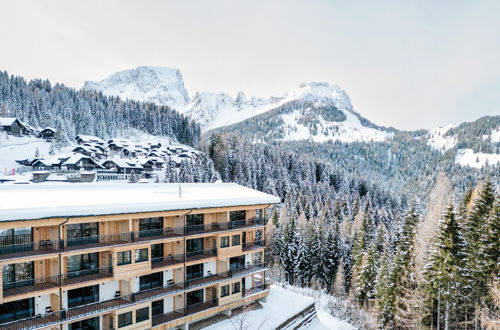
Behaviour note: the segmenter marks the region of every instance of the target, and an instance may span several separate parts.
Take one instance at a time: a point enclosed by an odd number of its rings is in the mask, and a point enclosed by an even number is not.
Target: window
[[[229,295],[230,294],[229,291],[229,285],[225,285],[221,287],[221,297],[224,297]]]
[[[99,328],[99,317],[95,317],[95,318],[88,319],[75,322],[68,325],[68,330],[98,330]]]
[[[135,262],[143,262],[148,260],[148,249],[146,248],[142,249],[139,249],[135,250]]]
[[[196,239],[190,239],[186,240],[186,252],[190,252],[203,251],[204,247],[203,240],[203,238],[198,238]]]
[[[83,254],[71,256],[68,257],[67,271],[70,273],[72,272],[76,272],[85,270],[96,269],[99,267],[99,253],[90,253],[86,254]]]
[[[159,258],[163,257],[163,244],[152,244],[151,247],[151,257],[152,259]]]
[[[230,221],[238,221],[245,220],[246,215],[246,211],[242,210],[244,211],[231,211],[230,214]]]
[[[232,286],[232,294],[239,293],[240,291],[240,282],[236,282],[238,283],[233,283]]]
[[[190,292],[186,294],[186,298],[187,306],[189,306],[203,302],[204,290],[205,289],[201,289],[199,290]]]
[[[71,224],[67,225],[67,231],[68,245],[75,245],[76,243],[81,244],[82,242],[86,242],[93,243],[93,240],[98,241],[97,240],[98,232],[98,223],[89,223]],[[89,241],[88,238],[92,238],[94,239]]]
[[[161,235],[163,227],[163,218],[161,217],[157,217],[153,218],[149,218],[139,219],[139,236],[142,237],[150,236]]]
[[[186,216],[186,226],[204,225],[204,214],[191,214]]]
[[[236,246],[240,245],[240,235],[233,235],[232,238],[232,246]]]
[[[31,228],[17,228],[15,229],[0,230],[0,246],[4,245],[21,244],[28,244],[32,242],[32,232]]]
[[[3,279],[4,289],[8,289],[12,285],[17,282],[32,280],[34,277],[33,266],[33,262],[21,262],[23,263],[9,264],[3,266]],[[11,285],[8,284],[11,283]]]
[[[118,326],[119,328],[127,326],[131,324],[132,324],[132,312],[126,312],[128,313],[123,313],[118,315]]]
[[[99,301],[99,285],[91,286],[69,290],[68,291],[68,307],[74,307],[88,304],[93,303]]]
[[[35,311],[34,304],[34,298],[29,298],[27,299],[19,300],[11,302],[0,304],[0,323],[4,323],[17,320],[34,316]]]
[[[199,264],[188,266],[186,268],[186,279],[189,280],[203,277],[203,263]]]
[[[163,287],[163,272],[158,272],[156,273],[150,274],[142,276],[140,276],[139,281],[140,287],[140,291],[142,291],[159,287]]]
[[[245,265],[245,257],[243,256],[237,256],[239,257],[234,257],[230,258],[230,270],[239,269],[244,267]]]
[[[150,319],[149,318],[149,307],[145,307],[145,308],[138,309],[136,312],[136,323],[139,322]]]
[[[162,298],[161,300],[153,301],[152,304],[152,316],[162,315],[164,312],[164,301]]]
[[[123,251],[117,253],[117,265],[123,265],[130,264],[131,262],[131,251]]]
[[[220,247],[222,248],[229,247],[229,236],[224,236],[226,237],[221,237]]]

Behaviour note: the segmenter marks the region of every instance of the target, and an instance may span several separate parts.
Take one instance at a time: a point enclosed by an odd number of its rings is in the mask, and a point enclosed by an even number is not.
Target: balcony
[[[91,281],[98,280],[106,278],[110,278],[113,277],[113,267],[103,267],[99,268],[85,270],[77,271],[67,273],[62,275],[62,285],[69,285]]]
[[[153,317],[152,322],[152,326],[156,326],[162,324],[190,315],[198,313],[202,311],[210,309],[218,306],[218,299],[213,299],[213,300],[191,305],[174,311],[159,315]]]
[[[37,242],[31,242],[31,235],[17,235],[12,239],[6,240],[4,239],[0,240],[0,259],[4,259],[17,258],[27,256],[33,256],[37,255],[46,254],[57,253],[59,250],[59,241],[55,240],[44,240]]]
[[[265,248],[265,241],[263,240],[256,240],[256,241],[244,243],[242,245],[242,251],[249,251],[257,249]]]
[[[217,256],[217,248],[212,248],[214,249],[209,249],[194,251],[185,253],[185,261],[187,262],[204,259],[213,257]]]
[[[198,225],[192,225],[184,227],[184,235],[187,236],[196,235],[214,232],[237,229],[246,228],[264,224],[263,219],[259,218],[254,218],[252,219],[244,220],[240,220],[225,222],[220,222]]]
[[[170,256],[151,258],[152,268],[158,268],[162,267],[169,266],[181,263],[184,263],[185,259],[185,255],[183,254],[179,254],[175,255],[168,255]]]
[[[59,287],[60,283],[60,275],[53,275],[55,276],[50,276],[24,280],[15,282],[7,283],[3,283],[3,296],[6,297],[32,292],[40,291],[48,289],[55,288]]]
[[[63,241],[65,243],[62,247],[62,250],[67,251],[102,247],[116,245],[125,244],[133,242],[135,236],[133,232],[125,232],[123,233],[83,237],[69,238]]]
[[[25,280],[3,284],[3,296],[6,297],[32,292],[40,291],[58,287],[62,285],[68,285],[80,283],[107,278],[113,277],[113,267],[103,267],[99,268],[72,272],[61,275],[56,275]]]
[[[252,288],[247,289],[242,291],[242,297],[246,297],[249,296],[262,292],[269,290],[269,284],[265,283],[256,286]]]

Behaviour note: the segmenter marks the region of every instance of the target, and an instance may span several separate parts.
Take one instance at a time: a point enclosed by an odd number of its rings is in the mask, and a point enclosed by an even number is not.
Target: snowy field
[[[500,154],[476,153],[471,149],[459,149],[455,158],[455,163],[459,164],[463,166],[467,166],[477,168],[482,168],[487,164],[491,165],[500,164]]]
[[[272,285],[270,291],[267,302],[261,303],[263,308],[249,311],[243,316],[235,316],[207,327],[206,330],[234,330],[237,322],[240,325],[244,323],[244,328],[249,329],[272,330],[287,320],[291,317],[314,303],[314,298],[308,297],[298,294],[277,286]],[[318,318],[314,320],[304,329],[315,330],[325,330],[329,329],[342,330],[354,330],[352,326],[334,317],[323,311],[318,311]],[[243,322],[238,322],[243,318]]]
[[[11,174],[12,169],[16,169],[19,165],[14,160],[18,159],[34,158],[37,148],[40,156],[44,156],[49,155],[50,143],[34,137],[26,136],[20,137],[8,136],[0,131],[0,175]]]
[[[431,129],[428,134],[428,140],[427,144],[436,150],[443,152],[454,147],[457,142],[456,137],[452,136],[445,136],[446,132],[455,126],[454,123],[446,126],[437,128],[435,129]]]

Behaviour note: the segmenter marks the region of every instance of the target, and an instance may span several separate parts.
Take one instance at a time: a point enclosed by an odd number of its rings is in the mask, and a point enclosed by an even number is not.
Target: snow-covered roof
[[[232,183],[181,183],[181,197],[179,197],[179,185],[166,183],[142,185],[123,183],[82,183],[65,185],[46,183],[47,184],[28,185],[24,186],[0,185],[0,221],[31,220],[55,217],[67,217],[90,216],[133,213],[199,209],[204,208],[273,204],[280,203],[280,198]]]
[[[93,142],[101,144],[105,144],[104,140],[103,140],[100,138],[95,136],[85,135],[81,135],[81,134],[76,137],[77,141],[79,139],[86,142]]]
[[[4,118],[0,118],[0,126],[11,126],[17,119],[18,118],[8,117],[2,117]]]

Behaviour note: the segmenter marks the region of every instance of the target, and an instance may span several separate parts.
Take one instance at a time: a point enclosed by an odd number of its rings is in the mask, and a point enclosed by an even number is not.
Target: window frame
[[[241,291],[241,283],[239,282],[234,282],[236,283],[232,283],[232,289],[231,287],[232,291],[231,289],[232,294],[240,293]],[[235,290],[237,287],[237,291]]]
[[[136,249],[135,252],[135,263],[144,262],[148,261],[149,259],[149,255],[148,248],[143,248],[141,249]],[[145,251],[145,256],[144,254]]]
[[[241,235],[237,234],[239,235],[232,235],[231,240],[231,246],[240,246],[241,244]],[[235,238],[237,238],[237,242],[235,244]]]
[[[147,320],[149,320],[149,306],[142,308],[136,310],[135,315],[136,317],[135,322],[138,323]],[[145,310],[145,314],[144,312]],[[143,317],[140,317],[141,316]]]
[[[220,296],[221,298],[226,297],[230,295],[230,286],[229,284],[227,285],[221,286],[221,291]]]
[[[220,246],[220,248],[225,248],[230,247],[230,241],[229,237],[231,236],[223,236],[225,237],[221,237]]]
[[[117,266],[128,265],[132,263],[131,252],[131,250],[126,250],[128,251],[123,251],[117,252]],[[123,256],[127,255],[125,254],[128,254],[128,262],[122,260],[126,260],[124,259],[126,258],[122,257],[120,258],[121,254]],[[121,263],[120,260],[121,260],[123,261]]]
[[[119,314],[118,315],[118,328],[120,328],[125,327],[132,324],[133,323],[132,312],[133,311],[131,311]],[[120,318],[125,318],[123,317],[127,317],[128,318],[124,320],[120,320]],[[123,321],[127,322],[128,320],[128,323],[122,323],[119,321]]]

